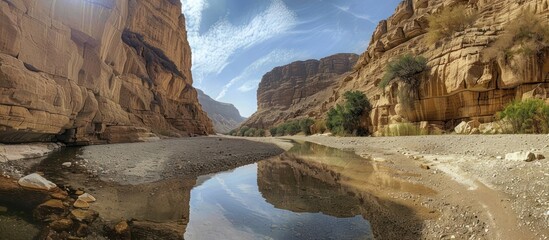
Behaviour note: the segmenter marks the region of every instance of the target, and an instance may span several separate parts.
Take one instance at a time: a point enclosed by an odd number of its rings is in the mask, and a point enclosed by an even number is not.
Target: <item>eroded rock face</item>
[[[525,11],[532,11],[542,19],[549,21],[549,0],[498,0],[492,1],[478,0],[405,0],[400,3],[392,16],[380,22],[372,35],[370,45],[359,58],[351,73],[346,73],[332,82],[311,77],[309,69],[315,69],[317,63],[308,61],[295,63],[276,69],[265,75],[258,91],[258,112],[245,123],[251,126],[267,128],[288,119],[305,117],[324,118],[328,109],[343,100],[343,93],[350,90],[360,90],[366,94],[373,106],[372,115],[363,118],[364,125],[370,125],[370,133],[382,134],[385,127],[408,122],[427,125],[437,129],[452,131],[461,122],[477,121],[483,123],[494,122],[496,113],[513,100],[532,98],[547,99],[549,86],[549,48],[542,49],[538,54],[530,56],[518,55],[507,61],[500,59],[484,60],[483,51],[504,34],[504,27]],[[419,90],[419,99],[413,102],[413,108],[405,107],[398,99],[399,84],[395,83],[382,90],[377,87],[383,76],[388,62],[404,54],[421,55],[428,59],[429,71],[418,77],[422,83]],[[455,34],[451,39],[434,44],[428,44],[424,38],[428,28],[427,16],[453,4],[466,4],[468,9],[478,11],[478,18],[473,26]]]
[[[330,99],[335,87],[339,81],[343,81],[345,75],[351,71],[358,58],[357,54],[338,54],[318,60],[297,61],[288,65],[275,68],[270,72],[264,75],[259,85],[257,93],[258,110],[243,124],[252,127],[267,129],[282,122],[296,118],[307,116],[312,118],[320,116],[319,112],[323,112],[327,111],[325,102]]]
[[[213,133],[211,123],[198,104],[196,91],[192,86],[190,46],[187,41],[180,1],[154,0],[139,1],[135,0],[60,0],[56,1],[20,0],[0,0],[0,117],[0,141],[5,143],[60,140],[69,143],[88,144],[108,142],[142,141],[153,137],[151,133],[171,132],[181,136]],[[121,137],[130,133],[133,137]]]
[[[504,27],[524,11],[533,11],[543,19],[549,19],[549,0],[530,0],[518,1],[508,0],[486,1],[416,0],[405,0],[398,7],[394,15],[381,22],[372,36],[372,42],[366,51],[361,55],[353,73],[349,75],[350,81],[343,81],[330,100],[329,106],[343,99],[339,98],[347,90],[360,90],[366,93],[374,107],[369,119],[372,132],[381,132],[386,126],[403,122],[427,122],[442,129],[451,130],[463,121],[468,122],[473,120],[484,123],[493,121],[495,113],[499,111],[513,99],[538,98],[546,99],[549,86],[549,49],[542,50],[539,54],[531,56],[517,56],[507,63],[501,59],[485,60],[482,55],[486,48],[504,33]],[[398,83],[381,90],[376,86],[383,76],[386,65],[390,60],[403,54],[422,55],[428,59],[429,72],[419,77],[422,82],[419,92],[419,99],[414,102],[412,109],[403,107],[398,98]],[[449,41],[442,41],[434,45],[425,43],[424,36],[428,27],[427,16],[441,8],[459,2],[463,3],[470,9],[475,9],[480,16],[473,26],[462,32],[456,33]]]

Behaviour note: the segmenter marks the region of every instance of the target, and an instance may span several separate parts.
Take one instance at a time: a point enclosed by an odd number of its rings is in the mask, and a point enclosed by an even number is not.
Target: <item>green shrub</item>
[[[371,110],[371,105],[365,95],[359,91],[349,91],[344,94],[345,102],[343,106],[339,104],[329,110],[327,116],[326,127],[333,133],[339,135],[345,135],[349,134],[358,135],[363,135],[367,133],[367,130],[361,126],[361,118],[364,114],[368,114]]]
[[[234,129],[232,130],[227,134],[231,136],[235,136],[238,131],[236,130],[238,129]]]
[[[427,19],[429,23],[429,27],[426,35],[426,39],[429,44],[434,44],[440,40],[447,39],[451,37],[454,33],[459,32],[464,30],[475,22],[478,17],[478,14],[475,10],[469,9],[464,5],[456,5],[458,6],[444,8],[441,12],[428,16]]]
[[[503,111],[499,113],[499,118],[510,123],[513,129],[514,133],[549,133],[549,106],[543,100],[537,99],[530,99],[523,101],[514,101],[507,106]]]
[[[276,132],[275,136],[283,136],[285,135],[285,131],[283,127],[278,127]]]
[[[413,102],[417,97],[420,82],[418,75],[428,70],[427,59],[421,56],[414,56],[406,54],[408,55],[403,55],[394,60],[390,61],[386,68],[386,71],[381,81],[378,86],[384,90],[388,85],[394,81],[399,81],[404,83],[398,94],[399,101],[406,106],[411,107]]]
[[[300,120],[299,121],[300,131],[302,132],[306,135],[311,135],[311,127],[315,122],[315,121],[309,118],[304,119]]]
[[[277,134],[278,128],[277,127],[273,127],[269,129],[271,136],[276,136]]]
[[[492,45],[483,51],[483,57],[485,61],[491,60],[498,57],[502,57],[506,60],[510,60],[516,55],[530,55],[537,54],[540,50],[549,46],[549,21],[538,16],[533,13],[524,12],[508,24],[505,28],[505,33],[500,36]]]
[[[400,56],[396,59],[389,62],[386,68],[386,71],[381,81],[378,86],[383,89],[387,86],[394,81],[401,81],[411,86],[416,89],[419,87],[419,80],[417,79],[417,75],[427,70],[428,68],[427,63],[427,59],[422,56],[414,56],[408,54]]]
[[[296,134],[300,131],[299,122],[295,121],[293,121],[283,124],[284,132],[285,135],[294,135]]]
[[[326,121],[322,119],[315,121],[312,127],[312,134],[316,134],[318,133],[323,134],[326,130]]]
[[[314,123],[314,120],[307,118],[305,119],[289,121],[285,123],[277,125],[276,127],[272,127],[270,130],[271,136],[275,136],[294,135],[300,132],[302,132],[306,135],[310,135],[311,133],[311,127]]]
[[[250,137],[254,137],[256,133],[257,129],[255,128],[250,128],[246,131],[245,132],[243,136]]]
[[[248,126],[244,126],[242,127],[241,127],[238,133],[238,136],[246,136],[245,132],[246,133],[250,128]]]
[[[255,136],[258,137],[265,137],[266,135],[266,131],[263,129],[258,129],[256,132]]]

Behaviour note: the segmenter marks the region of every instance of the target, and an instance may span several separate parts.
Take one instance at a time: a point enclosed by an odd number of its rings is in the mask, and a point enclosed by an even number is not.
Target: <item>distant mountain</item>
[[[239,112],[237,108],[232,104],[219,102],[213,99],[207,95],[201,90],[197,89],[198,95],[198,99],[203,109],[207,114],[212,121],[214,126],[214,130],[218,133],[226,133],[238,127],[246,118],[242,117]]]

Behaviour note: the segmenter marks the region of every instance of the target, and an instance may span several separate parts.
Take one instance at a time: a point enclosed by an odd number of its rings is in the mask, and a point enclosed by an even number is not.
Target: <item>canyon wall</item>
[[[338,97],[345,91],[358,89],[366,93],[374,107],[370,117],[371,131],[380,134],[387,125],[409,122],[417,123],[427,130],[440,129],[452,129],[462,121],[478,120],[482,123],[494,121],[496,113],[513,100],[534,97],[546,99],[549,88],[549,47],[529,56],[514,56],[511,60],[505,61],[500,58],[485,60],[483,56],[486,49],[505,33],[505,27],[523,13],[537,14],[545,23],[549,25],[549,0],[468,0],[406,0],[401,2],[392,16],[380,22],[372,36],[371,42],[367,50],[361,55],[353,73],[348,77],[352,80],[341,83],[334,97],[339,101]],[[405,107],[398,99],[399,84],[395,83],[384,89],[377,87],[383,76],[388,62],[403,54],[421,55],[428,59],[429,70],[420,76],[419,98],[413,103],[413,107]],[[436,44],[429,44],[424,40],[428,27],[427,16],[456,4],[465,4],[468,10],[478,12],[478,18],[474,24],[463,31],[455,33],[450,39],[440,41]],[[335,103],[327,99],[329,105]]]
[[[191,52],[186,37],[185,20],[182,14],[180,1],[171,0],[0,0],[0,143],[11,143],[42,141],[60,141],[72,144],[87,144],[140,141],[155,138],[157,134],[179,136],[213,133],[212,125],[198,103],[196,90],[192,87],[191,62]]]
[[[233,105],[228,103],[219,102],[213,99],[202,91],[197,88],[198,94],[198,99],[203,109],[207,114],[212,121],[214,128],[215,132],[220,133],[227,133],[236,128],[247,118],[242,117],[239,112],[237,108]]]
[[[257,95],[258,109],[243,125],[260,129],[266,129],[289,120],[306,117],[317,118],[322,117],[322,113],[327,111],[326,99],[333,99],[331,97],[339,82],[343,80],[346,75],[348,75],[357,61],[359,55],[353,54],[337,54],[318,60],[297,61],[285,66],[277,67],[263,76],[257,91]]]
[[[292,119],[309,117],[317,119],[325,118],[327,110],[343,100],[343,93],[350,90],[359,90],[366,94],[373,106],[370,116],[363,116],[364,125],[370,125],[370,132],[381,136],[387,126],[411,122],[428,131],[451,130],[462,121],[477,120],[482,123],[495,121],[495,114],[512,101],[531,97],[546,99],[549,95],[549,48],[543,48],[534,55],[518,55],[507,61],[501,58],[485,59],[485,52],[494,42],[505,34],[505,27],[519,17],[521,13],[535,14],[549,25],[549,0],[404,0],[398,6],[393,15],[379,23],[372,36],[369,46],[360,56],[355,66],[350,70],[344,63],[345,68],[329,77],[310,75],[309,69],[316,69],[315,61],[299,62],[275,69],[263,77],[258,90],[258,111],[245,123],[250,126],[265,128]],[[405,54],[425,57],[428,61],[429,70],[417,77],[421,82],[418,96],[409,107],[400,102],[398,96],[401,86],[397,83],[392,83],[384,89],[378,87],[389,62]],[[471,26],[447,39],[431,44],[426,41],[426,34],[429,27],[427,17],[458,4],[466,5],[468,11],[475,11],[479,17]],[[335,57],[339,61],[344,59]]]

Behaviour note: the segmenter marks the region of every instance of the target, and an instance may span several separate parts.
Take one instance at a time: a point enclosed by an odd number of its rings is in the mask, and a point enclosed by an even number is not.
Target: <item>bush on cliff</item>
[[[378,87],[385,89],[390,84],[395,81],[399,81],[404,83],[399,92],[398,96],[400,103],[406,105],[404,106],[412,107],[412,103],[417,97],[420,82],[419,75],[428,69],[427,63],[427,59],[422,56],[413,56],[406,54],[408,55],[403,55],[389,62],[386,68],[386,71]]]
[[[543,100],[537,99],[528,99],[530,100],[519,101],[515,101],[506,106],[504,110],[499,113],[499,118],[509,122],[513,128],[514,133],[532,133],[536,134],[545,133],[549,133],[549,106]]]
[[[428,16],[427,19],[429,23],[429,27],[426,35],[426,39],[429,44],[434,44],[440,40],[447,39],[451,37],[454,33],[459,32],[464,30],[475,22],[478,17],[477,11],[472,9],[468,9],[466,5],[461,4],[453,7],[447,7],[438,13],[433,14]]]
[[[357,135],[363,135],[367,134],[367,129],[362,126],[361,119],[363,115],[368,115],[372,108],[370,103],[364,94],[359,91],[349,91],[344,94],[345,102],[343,105],[337,105],[329,110],[327,116],[326,127],[333,133],[339,135],[346,135],[350,134]]]
[[[525,12],[520,14],[517,18],[510,22],[505,28],[505,33],[498,38],[492,45],[483,51],[483,57],[485,61],[491,60],[500,57],[506,60],[510,60],[514,55],[533,55],[539,53],[539,51],[549,46],[549,21],[529,12]]]

